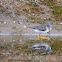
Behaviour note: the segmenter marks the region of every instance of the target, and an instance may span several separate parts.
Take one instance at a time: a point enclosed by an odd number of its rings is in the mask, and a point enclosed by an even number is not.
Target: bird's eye
[[[33,29],[35,29],[34,27]]]
[[[35,48],[34,46],[33,48]]]

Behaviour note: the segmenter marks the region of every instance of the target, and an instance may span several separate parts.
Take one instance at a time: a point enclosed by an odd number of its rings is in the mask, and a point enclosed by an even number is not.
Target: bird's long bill
[[[28,49],[33,49],[33,47],[28,47]]]

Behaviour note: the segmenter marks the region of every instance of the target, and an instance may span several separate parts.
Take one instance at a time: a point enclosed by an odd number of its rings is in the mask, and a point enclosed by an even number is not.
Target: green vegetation
[[[12,29],[17,30],[16,26],[15,26],[13,27],[12,28]]]
[[[62,20],[62,6],[54,6],[53,9],[53,14],[54,14],[57,21]]]
[[[29,22],[29,20],[26,20],[26,22]]]
[[[54,6],[55,4],[55,2],[53,1],[46,1],[48,7],[49,6]]]
[[[31,6],[37,6],[36,2],[29,1],[28,5],[29,4]]]
[[[35,23],[35,21],[33,20],[31,20],[31,23]]]
[[[41,24],[42,24],[44,20],[41,20],[41,18],[36,16],[31,16],[31,23],[36,23],[34,22]]]
[[[45,20],[43,19],[39,16],[31,16],[31,23],[37,23],[42,24],[46,23],[47,20],[48,22],[51,21],[51,18]]]
[[[59,55],[62,55],[62,41],[60,40],[62,37],[55,37],[57,38],[52,38],[47,42],[46,43],[50,44],[50,45],[52,49],[53,51],[54,49],[53,54],[57,54],[57,51],[60,51]]]
[[[40,62],[40,60],[36,60],[33,62]]]
[[[17,18],[16,17],[12,17],[13,20],[17,20]]]
[[[62,6],[57,6],[56,2],[54,1],[47,1],[47,6],[48,6],[52,8],[54,10],[52,11],[55,16],[56,21],[62,20]],[[52,6],[53,7],[51,7],[51,6]]]
[[[61,15],[62,13],[62,7],[58,6],[54,6],[53,8],[54,10],[54,14],[55,14],[58,15],[56,14]]]

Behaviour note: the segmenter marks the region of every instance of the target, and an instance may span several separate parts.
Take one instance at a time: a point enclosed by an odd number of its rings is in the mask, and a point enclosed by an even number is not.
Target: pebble
[[[62,24],[61,22],[60,24]]]
[[[18,21],[16,21],[20,24],[22,24],[22,22]]]
[[[31,15],[36,15],[34,14],[33,14]]]
[[[13,41],[15,41],[14,39]]]
[[[59,6],[61,3],[58,3]]]
[[[53,8],[53,6],[50,7]]]
[[[21,24],[22,24],[22,22],[18,22]]]
[[[3,23],[6,24],[6,22]]]
[[[21,40],[20,40],[18,41],[23,41]]]
[[[23,27],[26,28],[26,26]]]
[[[15,22],[16,21],[12,22],[15,23]]]
[[[44,21],[45,20],[48,18],[44,17]]]

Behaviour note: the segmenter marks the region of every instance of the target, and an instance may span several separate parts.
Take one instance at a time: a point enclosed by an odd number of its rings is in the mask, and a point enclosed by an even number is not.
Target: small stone
[[[14,39],[13,41],[15,41]]]
[[[60,3],[59,1],[58,5],[62,4]]]
[[[22,9],[19,11],[24,11]]]
[[[26,28],[26,26],[23,27]]]
[[[19,23],[22,24],[22,22]]]
[[[16,21],[12,22],[15,23],[15,22]]]
[[[44,21],[45,20],[48,18],[44,17]]]
[[[21,40],[20,40],[18,41],[23,41]]]
[[[33,14],[31,15],[36,15],[34,14]]]
[[[50,7],[53,8],[53,6]]]
[[[3,23],[6,24],[6,22]]]
[[[22,24],[22,22],[18,21],[17,20],[18,24]]]
[[[61,22],[60,24],[62,24]]]
[[[35,0],[36,4],[38,1],[39,0]]]

